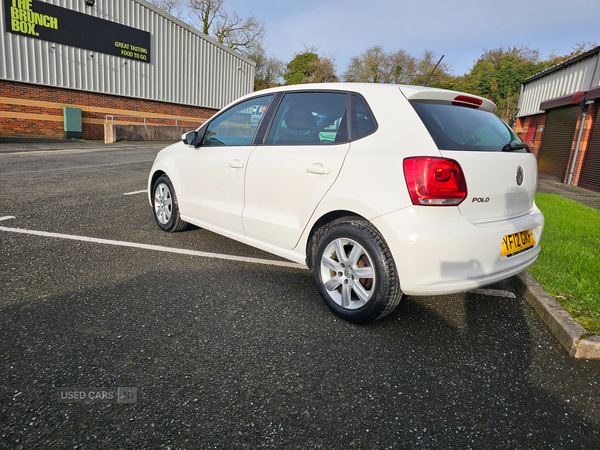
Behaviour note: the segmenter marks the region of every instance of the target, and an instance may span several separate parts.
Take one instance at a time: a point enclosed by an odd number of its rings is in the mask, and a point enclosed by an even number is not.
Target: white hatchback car
[[[158,227],[169,232],[183,230],[187,222],[310,267],[321,297],[334,313],[354,323],[366,323],[383,317],[395,309],[403,293],[411,295],[446,294],[470,290],[506,279],[530,266],[538,256],[544,218],[534,202],[537,180],[537,160],[524,143],[494,114],[495,104],[483,98],[452,91],[412,86],[340,83],[336,84],[298,85],[264,90],[242,97],[219,112],[200,128],[183,136],[183,140],[160,151],[155,160],[148,179],[149,197]]]

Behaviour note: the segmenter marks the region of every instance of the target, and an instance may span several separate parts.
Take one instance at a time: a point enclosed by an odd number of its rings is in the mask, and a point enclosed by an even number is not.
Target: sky
[[[266,25],[266,53],[280,59],[286,63],[307,47],[315,47],[319,56],[334,57],[339,77],[343,74],[350,59],[375,45],[381,45],[388,53],[402,49],[415,56],[420,56],[425,49],[433,51],[437,59],[445,55],[443,62],[450,66],[450,72],[455,75],[467,74],[484,50],[505,46],[526,45],[541,52],[541,56],[569,54],[577,43],[592,41],[600,44],[600,0],[414,0],[409,2],[401,0],[303,0],[290,2],[267,0],[225,0],[225,9],[246,16],[253,14]]]

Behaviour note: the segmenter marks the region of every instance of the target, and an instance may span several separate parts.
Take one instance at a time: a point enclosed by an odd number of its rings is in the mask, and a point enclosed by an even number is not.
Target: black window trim
[[[285,94],[285,92],[277,92],[274,97],[269,104],[265,113],[262,118],[254,138],[253,144],[257,145],[261,145],[266,144],[266,140],[271,128],[275,114],[278,109]]]

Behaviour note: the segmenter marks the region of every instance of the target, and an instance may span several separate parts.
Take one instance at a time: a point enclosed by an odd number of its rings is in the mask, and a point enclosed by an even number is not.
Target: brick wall
[[[538,115],[522,117],[517,118],[515,125],[515,131],[522,140],[528,144],[534,154],[539,160],[539,152],[543,136],[543,132],[545,128],[545,124],[547,116],[546,114],[540,114]]]
[[[584,126],[576,162],[573,174],[572,183],[574,185],[578,185],[584,160],[594,123],[594,119],[597,112],[598,104],[597,102],[588,106],[587,114],[583,126]],[[570,171],[573,157],[579,131],[581,124],[582,115],[581,112],[577,122],[575,136],[571,156],[568,167]],[[565,179],[565,183],[568,179],[568,170]]]
[[[212,109],[152,101],[37,85],[0,80],[0,136],[64,138],[63,107],[67,106],[82,109],[82,134],[84,139],[104,139],[104,124],[108,114],[135,116],[146,116],[178,118],[178,125],[197,127],[206,119],[212,116],[217,111]],[[147,119],[147,124],[160,124],[175,125],[175,120]],[[121,123],[143,123],[143,119],[121,118],[114,121]]]

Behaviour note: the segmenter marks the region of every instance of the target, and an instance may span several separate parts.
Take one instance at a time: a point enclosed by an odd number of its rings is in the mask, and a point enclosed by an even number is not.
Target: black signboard
[[[109,21],[36,0],[4,0],[6,24],[6,30],[16,34],[72,46],[149,63],[150,59],[150,33]]]

